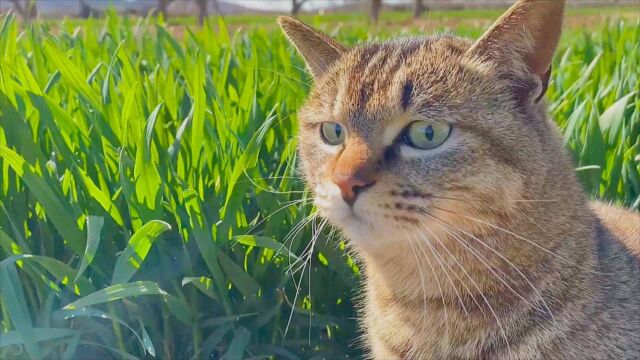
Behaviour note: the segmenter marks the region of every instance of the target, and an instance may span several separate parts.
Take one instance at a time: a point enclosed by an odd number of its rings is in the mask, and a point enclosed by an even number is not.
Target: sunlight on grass
[[[288,237],[292,229],[311,214],[311,203],[296,170],[296,113],[309,90],[310,79],[301,60],[274,26],[228,31],[224,22],[211,19],[209,26],[181,31],[150,18],[138,19],[110,15],[102,20],[37,21],[22,29],[11,15],[0,16],[0,103],[0,245],[2,274],[0,358],[40,357],[61,358],[65,355],[103,353],[119,358],[153,356],[161,358],[240,357],[249,354],[256,358],[359,358],[363,355],[352,344],[357,335],[353,299],[357,294],[359,269],[338,238],[327,244],[328,233],[322,233],[303,279],[296,277],[300,294],[297,298],[290,267],[298,261],[311,235],[311,224]],[[640,195],[640,22],[627,20],[600,25],[586,32],[574,26],[564,37],[556,57],[548,96],[550,109],[575,160],[578,175],[591,197],[607,199],[639,210]],[[414,34],[422,30],[408,24],[372,29],[363,25],[330,28],[339,39],[349,44],[403,33]],[[493,18],[498,12],[435,14],[431,16],[478,20]],[[350,19],[348,14],[330,18],[313,16],[306,19],[325,28]],[[451,31],[466,35],[479,34],[482,21],[462,23]],[[234,30],[249,20],[236,16],[228,19]],[[388,13],[381,21],[400,22],[398,14]],[[293,317],[286,337],[282,337],[291,312]],[[273,25],[271,16],[255,19]]]

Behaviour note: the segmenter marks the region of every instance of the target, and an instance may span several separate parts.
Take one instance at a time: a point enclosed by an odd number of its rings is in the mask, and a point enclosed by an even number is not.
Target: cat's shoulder
[[[604,227],[618,240],[627,248],[627,250],[640,260],[640,213],[606,203],[600,202],[592,202],[590,205]]]

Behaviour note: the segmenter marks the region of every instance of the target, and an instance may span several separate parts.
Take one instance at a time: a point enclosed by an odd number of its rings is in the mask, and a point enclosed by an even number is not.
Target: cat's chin
[[[339,190],[336,187],[330,186],[318,186],[315,192],[316,194],[314,202],[321,216],[329,221],[332,225],[337,226],[345,230],[352,226],[356,226],[362,223],[362,219],[359,218],[355,210],[342,200]]]

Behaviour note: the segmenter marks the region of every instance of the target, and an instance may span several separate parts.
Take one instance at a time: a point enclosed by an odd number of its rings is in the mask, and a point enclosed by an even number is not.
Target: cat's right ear
[[[500,17],[482,37],[466,52],[468,56],[496,62],[507,67],[518,67],[524,64],[526,70],[539,78],[542,86],[542,94],[548,85],[551,64],[561,33],[566,0],[518,0],[505,14]]]
[[[333,63],[338,60],[343,53],[346,52],[346,48],[328,36],[308,26],[301,22],[286,16],[279,16],[278,23],[288,39],[295,47],[303,58],[310,72],[316,79],[326,72]]]

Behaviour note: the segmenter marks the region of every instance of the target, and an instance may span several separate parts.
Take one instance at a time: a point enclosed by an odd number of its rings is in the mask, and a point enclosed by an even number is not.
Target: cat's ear
[[[292,18],[284,16],[279,16],[278,22],[282,30],[288,39],[296,48],[304,60],[307,66],[314,78],[319,78],[346,50],[346,48],[328,36]]]
[[[552,59],[561,34],[565,4],[566,0],[519,0],[489,28],[487,32],[467,51],[468,56],[477,57],[507,65],[525,65],[528,71],[540,78],[544,92],[547,86]]]

